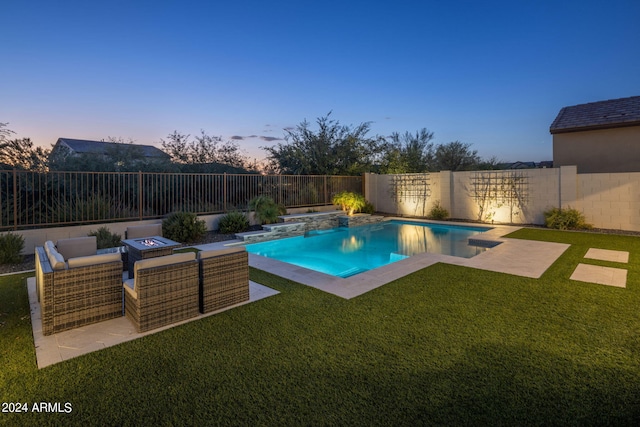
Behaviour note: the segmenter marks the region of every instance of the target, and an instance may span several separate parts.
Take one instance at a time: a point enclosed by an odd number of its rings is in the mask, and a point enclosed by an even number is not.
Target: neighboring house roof
[[[108,148],[112,147],[116,147],[123,144],[118,143],[99,141],[64,138],[59,138],[56,143],[56,146],[61,145],[65,145],[74,152],[78,154],[106,154]],[[129,144],[125,144],[125,146],[134,146],[140,148],[144,156],[150,158],[168,158],[169,156],[164,152],[156,147],[148,145]]]
[[[496,166],[500,170],[526,169],[541,168],[545,168],[552,167],[553,163],[552,161],[545,161],[537,163],[533,162],[527,162],[518,161],[511,163],[501,163]]]
[[[550,128],[550,134],[622,127],[631,126],[640,126],[640,96],[623,98],[577,105],[562,108]]]

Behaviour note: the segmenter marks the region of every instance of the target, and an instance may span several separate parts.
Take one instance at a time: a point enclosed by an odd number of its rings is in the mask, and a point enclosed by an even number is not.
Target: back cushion
[[[96,255],[97,251],[97,241],[96,236],[90,236],[88,237],[83,237],[64,239],[58,240],[56,246],[58,252],[66,259],[92,255]]]
[[[68,268],[71,268],[87,266],[100,264],[118,261],[121,261],[121,257],[120,253],[109,253],[105,254],[95,255],[72,258],[68,259]]]
[[[152,258],[136,261],[134,267],[134,274],[136,278],[138,271],[143,269],[157,267],[171,264],[184,262],[192,260],[195,260],[195,253],[191,252],[182,253]]]
[[[126,238],[129,239],[146,237],[157,236],[162,236],[162,224],[161,223],[157,224],[153,224],[127,227],[126,232]]]

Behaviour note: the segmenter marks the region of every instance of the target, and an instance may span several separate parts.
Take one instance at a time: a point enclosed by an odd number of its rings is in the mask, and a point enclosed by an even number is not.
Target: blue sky
[[[236,139],[253,159],[265,157],[259,147],[277,143],[286,129],[329,113],[344,125],[371,121],[371,136],[417,130],[424,127],[435,133],[436,144],[458,140],[470,144],[484,157],[495,156],[504,161],[536,161],[552,159],[552,140],[548,128],[562,106],[640,95],[640,2],[636,0],[582,1],[303,1],[155,1],[12,1],[2,7],[0,31],[0,122],[7,122],[19,137],[30,137],[37,145],[49,146],[59,137],[90,139],[117,137],[151,145],[175,130],[194,135],[202,129],[209,134]]]

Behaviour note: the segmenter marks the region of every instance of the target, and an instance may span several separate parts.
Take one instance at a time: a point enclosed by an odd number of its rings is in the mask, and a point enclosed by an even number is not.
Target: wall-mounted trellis
[[[415,204],[416,208],[416,215],[418,215],[418,209],[420,206],[422,211],[420,215],[424,216],[426,211],[426,203],[431,195],[431,189],[430,174],[406,174],[392,175],[389,186],[389,195],[396,204],[410,202]]]
[[[510,222],[513,222],[513,217],[518,216],[526,205],[528,198],[529,187],[528,176],[524,171],[510,170],[505,171],[479,171],[474,173],[471,178],[473,197],[479,209],[478,214],[478,220],[483,221],[489,221],[494,220],[495,210],[507,205],[509,208]]]

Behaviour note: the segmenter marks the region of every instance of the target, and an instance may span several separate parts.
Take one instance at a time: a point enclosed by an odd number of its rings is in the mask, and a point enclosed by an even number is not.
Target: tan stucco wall
[[[553,139],[553,159],[554,167],[570,165],[577,165],[579,173],[605,173],[628,172],[640,172],[640,126],[631,126],[633,127],[554,134]]]

